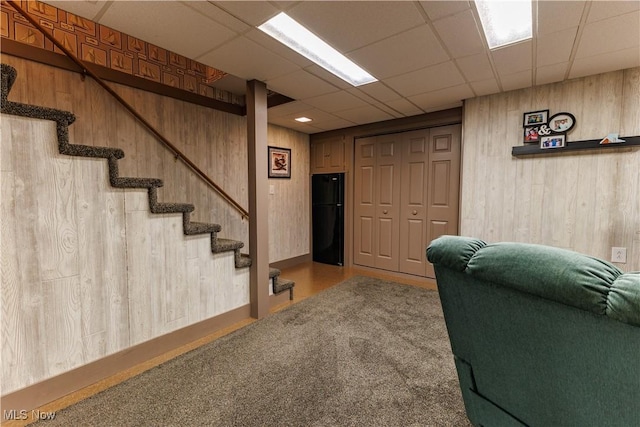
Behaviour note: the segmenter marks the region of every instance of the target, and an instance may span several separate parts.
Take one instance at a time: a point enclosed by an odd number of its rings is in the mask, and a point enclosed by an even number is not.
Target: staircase
[[[295,282],[285,279],[280,278],[280,270],[274,268],[270,268],[269,278],[272,281],[273,291],[274,294],[279,294],[288,290],[289,292],[289,299],[293,301],[293,290]]]
[[[103,158],[108,162],[109,177],[110,185],[116,188],[141,189],[147,189],[150,211],[155,214],[182,213],[183,231],[185,235],[211,234],[211,250],[213,254],[234,251],[235,268],[243,268],[251,266],[251,260],[247,254],[240,253],[245,243],[239,241],[217,237],[222,227],[218,224],[195,222],[191,221],[191,214],[195,208],[193,204],[177,203],[158,203],[157,190],[164,185],[162,179],[150,178],[124,177],[119,176],[118,160],[124,158],[125,154],[123,150],[115,148],[69,144],[69,127],[75,120],[75,116],[69,112],[46,107],[25,104],[8,101],[8,95],[17,76],[17,71],[12,67],[6,64],[1,64],[1,87],[0,112],[7,114],[31,118],[50,120],[56,122],[58,150],[61,154],[84,157]],[[281,272],[276,269],[270,269],[269,278],[272,284],[274,294],[279,294],[288,290],[292,300],[295,282],[279,278]]]

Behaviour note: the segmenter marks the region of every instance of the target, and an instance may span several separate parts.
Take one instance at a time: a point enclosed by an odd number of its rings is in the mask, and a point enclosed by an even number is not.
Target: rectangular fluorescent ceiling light
[[[532,9],[531,0],[514,0],[508,1],[486,0],[475,0],[476,5],[485,35],[487,39],[490,49],[496,48],[528,39],[532,38]]]
[[[335,75],[355,86],[359,86],[377,81],[378,80],[361,68],[286,14],[282,12],[258,27],[262,31],[304,56]]]

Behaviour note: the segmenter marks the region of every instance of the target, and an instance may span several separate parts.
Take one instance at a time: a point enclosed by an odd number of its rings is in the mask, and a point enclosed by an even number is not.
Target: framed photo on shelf
[[[548,122],[549,110],[542,110],[538,111],[524,113],[523,122],[523,127],[530,127],[530,126],[546,124]]]
[[[523,142],[526,143],[539,143],[540,139],[539,130],[539,126],[526,126],[524,129]]]
[[[566,138],[565,134],[555,134],[547,136],[542,136],[540,139],[540,149],[550,149],[561,148],[565,147],[566,142]]]
[[[574,116],[570,113],[565,112],[561,112],[553,115],[549,119],[548,125],[552,132],[557,133],[565,133],[570,131],[575,125],[576,121]]]
[[[268,178],[291,178],[291,150],[292,149],[268,146]]]

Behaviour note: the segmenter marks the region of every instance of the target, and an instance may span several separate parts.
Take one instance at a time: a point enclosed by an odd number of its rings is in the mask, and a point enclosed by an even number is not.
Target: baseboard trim
[[[250,306],[246,305],[225,313],[169,333],[134,346],[54,377],[13,392],[1,397],[1,406],[4,412],[14,409],[18,411],[30,411],[72,393],[145,362],[228,327],[246,319],[250,318]]]
[[[404,273],[385,270],[353,264],[352,269],[355,273],[362,273],[364,276],[370,273],[379,278],[387,279],[401,283],[418,286],[435,290],[437,289],[436,280],[433,278],[418,276]]]
[[[309,253],[304,255],[303,255],[272,263],[270,263],[270,267],[280,269],[280,270],[296,266],[303,263],[312,261],[311,254]]]
[[[269,299],[270,305],[270,309],[272,309],[282,304],[289,302],[289,291],[286,291],[279,294],[276,294],[270,295]],[[295,294],[295,286],[294,288],[294,296]]]

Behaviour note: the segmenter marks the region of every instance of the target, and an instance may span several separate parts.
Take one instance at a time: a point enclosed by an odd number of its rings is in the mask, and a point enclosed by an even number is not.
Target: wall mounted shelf
[[[554,148],[542,149],[536,144],[512,147],[512,156],[516,157],[532,155],[549,155],[563,153],[570,151],[602,149],[618,149],[636,146],[640,146],[640,136],[624,137],[625,136],[619,138],[626,141],[623,143],[618,143],[599,145],[600,139],[577,141],[571,141],[567,142],[565,147],[559,148]]]

